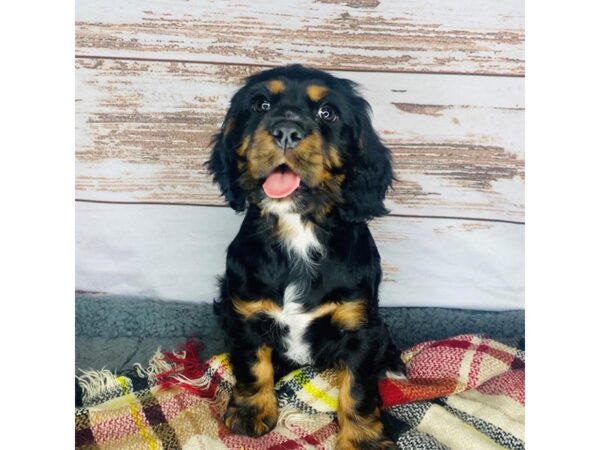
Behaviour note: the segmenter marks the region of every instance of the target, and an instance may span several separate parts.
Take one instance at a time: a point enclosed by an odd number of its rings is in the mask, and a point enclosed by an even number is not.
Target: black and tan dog
[[[387,213],[382,200],[393,178],[389,151],[377,137],[370,120],[370,106],[358,94],[354,83],[317,70],[294,65],[261,72],[251,77],[234,96],[207,165],[225,198],[234,210],[247,212],[240,230],[227,250],[226,274],[222,277],[220,298],[215,301],[215,309],[228,336],[232,362],[237,383],[224,420],[233,432],[258,437],[271,430],[277,422],[278,408],[273,389],[276,380],[298,366],[311,364],[320,369],[333,368],[337,369],[340,391],[337,417],[341,430],[337,440],[337,449],[385,449],[392,444],[385,438],[380,418],[377,382],[383,371],[398,362],[397,352],[378,314],[378,290],[382,275],[378,250],[366,224],[368,220]]]

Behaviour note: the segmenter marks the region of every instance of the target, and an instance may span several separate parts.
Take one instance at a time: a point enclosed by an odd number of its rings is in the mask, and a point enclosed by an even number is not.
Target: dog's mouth
[[[287,197],[297,190],[300,185],[301,179],[299,175],[289,168],[286,164],[282,164],[274,169],[267,177],[262,186],[264,191],[268,197],[275,199],[279,199]]]

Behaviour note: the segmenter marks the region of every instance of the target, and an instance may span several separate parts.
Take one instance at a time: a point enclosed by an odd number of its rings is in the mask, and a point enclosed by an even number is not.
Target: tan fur
[[[334,175],[331,173],[343,166],[343,162],[339,151],[335,146],[330,146],[325,159],[321,179],[326,188],[330,191],[341,195],[341,185],[345,177],[345,174],[338,174]]]
[[[240,417],[237,413],[242,408],[252,407],[256,412],[252,425],[255,436],[260,436],[270,431],[276,422],[278,414],[278,407],[277,400],[274,393],[274,369],[272,363],[272,348],[263,345],[258,349],[256,354],[257,360],[251,369],[256,381],[250,386],[235,386],[232,401],[226,414],[225,423],[228,428],[236,430]]]
[[[285,89],[285,84],[280,80],[272,80],[268,82],[266,86],[268,91],[272,94],[276,95],[282,93]]]
[[[328,88],[324,86],[318,85],[311,85],[307,86],[306,91],[307,95],[311,101],[316,102],[320,101],[327,93],[328,92]]]
[[[259,128],[254,134],[247,152],[248,162],[248,173],[255,179],[259,179],[266,176],[276,167],[284,162],[283,152],[276,146],[270,133],[264,128]]]
[[[316,221],[319,222],[323,221],[329,215],[333,209],[333,205],[329,202],[322,202],[322,204],[318,206],[315,210],[314,214],[315,218]]]
[[[242,142],[239,147],[238,146],[237,152],[239,156],[245,156],[250,142],[250,136],[244,136]]]
[[[342,201],[342,184],[345,178],[344,174],[334,174],[332,173],[344,165],[339,151],[334,145],[327,148],[322,136],[317,129],[303,139],[293,151],[285,152],[276,145],[271,134],[262,126],[251,136],[245,136],[236,151],[241,158],[236,163],[241,175],[238,182],[243,189],[253,190],[256,186],[256,181],[267,176],[279,165],[286,164],[301,177],[303,182],[311,188],[321,189],[333,194],[333,197],[318,199],[313,203],[311,212],[317,222],[324,220],[332,210],[334,203]]]
[[[271,300],[265,299],[245,301],[238,298],[234,298],[233,303],[234,309],[236,313],[245,318],[249,318],[257,314],[262,313],[266,314],[280,312],[281,310],[280,306]]]
[[[330,145],[328,155],[328,167],[331,168],[339,168],[343,165],[341,157],[339,150],[335,147]]]
[[[328,303],[319,307],[314,310],[314,317],[316,318],[331,314],[332,323],[342,329],[347,330],[355,330],[360,328],[365,325],[367,321],[366,312],[366,305],[364,301],[347,301],[349,302],[335,303]]]
[[[322,305],[311,311],[312,319],[316,319],[327,315],[331,315],[331,320],[334,325],[346,330],[355,330],[360,328],[367,324],[366,307],[366,303],[361,300],[355,300],[339,303],[333,302]],[[282,312],[282,308],[272,300],[264,299],[246,301],[236,298],[233,301],[234,311],[245,318],[249,318],[260,313],[267,314],[273,314]],[[285,225],[278,230],[280,234],[291,233],[293,230],[286,230]]]
[[[302,178],[303,182],[312,188],[320,186],[341,197],[341,185],[345,176],[341,174],[332,175],[331,171],[342,166],[341,158],[338,150],[333,147],[329,148],[327,154],[324,153],[324,144],[323,139],[319,131],[314,131],[303,139],[293,151],[284,153],[274,142],[269,132],[264,128],[259,128],[250,139],[245,137],[238,150],[238,155],[247,157],[247,162],[243,161],[238,163],[238,168],[243,173],[239,183],[244,187],[252,188],[256,180],[266,177],[273,169],[282,164],[286,164]],[[331,205],[320,205],[320,212],[324,217],[331,209]]]
[[[257,352],[257,363],[252,367],[252,371],[257,380],[256,383],[258,389],[257,393],[253,396],[252,401],[257,407],[260,412],[257,416],[257,422],[262,423],[263,419],[277,417],[278,411],[277,401],[274,394],[274,369],[272,363],[272,348],[262,345]]]
[[[288,153],[286,156],[288,163],[292,169],[302,176],[305,183],[313,188],[323,182],[324,165],[323,144],[323,139],[319,131],[314,131],[300,141],[293,151]]]
[[[335,310],[332,314],[332,322],[336,325],[343,329],[350,330],[354,330],[362,327],[367,323],[366,310],[366,306],[365,302],[360,302],[354,301],[344,303],[337,308]]]
[[[390,448],[391,442],[382,440],[383,432],[383,426],[380,419],[379,409],[376,409],[372,415],[365,417],[361,416],[356,412],[355,401],[352,395],[353,374],[345,367],[338,371],[339,396],[337,416],[340,429],[336,443],[336,450],[351,450],[361,448],[361,443],[370,441],[378,443],[379,448]]]

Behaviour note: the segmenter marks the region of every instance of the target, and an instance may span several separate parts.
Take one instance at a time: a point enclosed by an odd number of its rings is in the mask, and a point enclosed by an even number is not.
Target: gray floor
[[[210,305],[160,301],[119,296],[77,294],[76,299],[76,344],[75,367],[85,369],[90,368],[99,369],[103,367],[119,372],[131,368],[132,364],[138,362],[145,364],[160,345],[165,350],[174,350],[189,337],[198,337],[205,346],[204,357],[225,351],[222,332],[218,327]],[[438,308],[381,308],[381,314],[389,326],[398,345],[405,347],[427,340],[444,338],[465,333],[483,333],[500,340],[524,347],[524,311],[487,312]]]

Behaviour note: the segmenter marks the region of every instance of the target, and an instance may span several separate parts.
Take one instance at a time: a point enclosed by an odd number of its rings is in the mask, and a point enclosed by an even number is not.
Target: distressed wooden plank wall
[[[347,70],[439,72],[524,75],[524,33],[523,6],[521,0],[480,0],[476,2],[436,0],[289,0],[267,1],[236,0],[188,1],[136,1],[124,3],[118,0],[78,0],[77,6],[76,46],[79,55],[128,57],[257,65],[280,65],[296,61],[328,69]]]
[[[126,201],[151,201],[222,205],[222,201],[202,166],[208,155],[210,137],[219,127],[230,98],[242,78],[258,69],[254,67],[228,65],[93,59],[77,60],[77,129],[79,136],[77,189],[81,196],[90,199]],[[400,179],[389,197],[390,208],[396,213],[409,210],[421,214],[503,219],[519,221],[523,219],[522,187],[524,175],[522,80],[517,78],[459,76],[455,75],[377,74],[354,71],[352,79],[362,84],[365,97],[371,100],[375,126],[393,152],[395,170]]]
[[[211,261],[188,268],[178,264],[179,276],[165,263],[152,270],[140,258],[146,254],[140,243],[153,239],[152,223],[163,206],[150,205],[130,223],[140,240],[119,238],[123,232],[112,225],[115,215],[139,206],[115,203],[165,204],[170,212],[187,218],[178,204],[194,205],[198,215],[235,221],[201,165],[207,159],[209,138],[219,127],[231,94],[240,86],[245,76],[267,67],[294,62],[306,63],[358,82],[373,107],[375,127],[393,152],[395,169],[400,179],[387,201],[393,215],[373,223],[374,234],[385,257],[384,304],[438,305],[490,309],[522,307],[522,242],[524,215],[524,99],[523,5],[521,0],[468,2],[428,0],[391,1],[347,0],[256,2],[248,0],[226,1],[133,1],[129,2],[78,0],[76,7],[76,193],[78,200],[77,289],[121,293],[150,293],[168,299],[210,301],[215,285],[205,283],[222,270],[222,254],[215,254],[214,242],[222,242],[222,253],[234,234],[225,227],[210,229],[212,244],[206,248],[186,242]],[[181,230],[152,249],[154,260],[169,259],[184,226],[174,218]],[[126,254],[129,265],[117,284],[108,276]],[[454,282],[448,275],[450,266],[462,267]],[[200,239],[192,221],[185,236]],[[100,259],[95,256],[98,248],[109,249]],[[173,280],[170,289],[162,288],[165,278]],[[93,208],[86,201],[107,203]],[[191,264],[195,258],[182,258]]]

